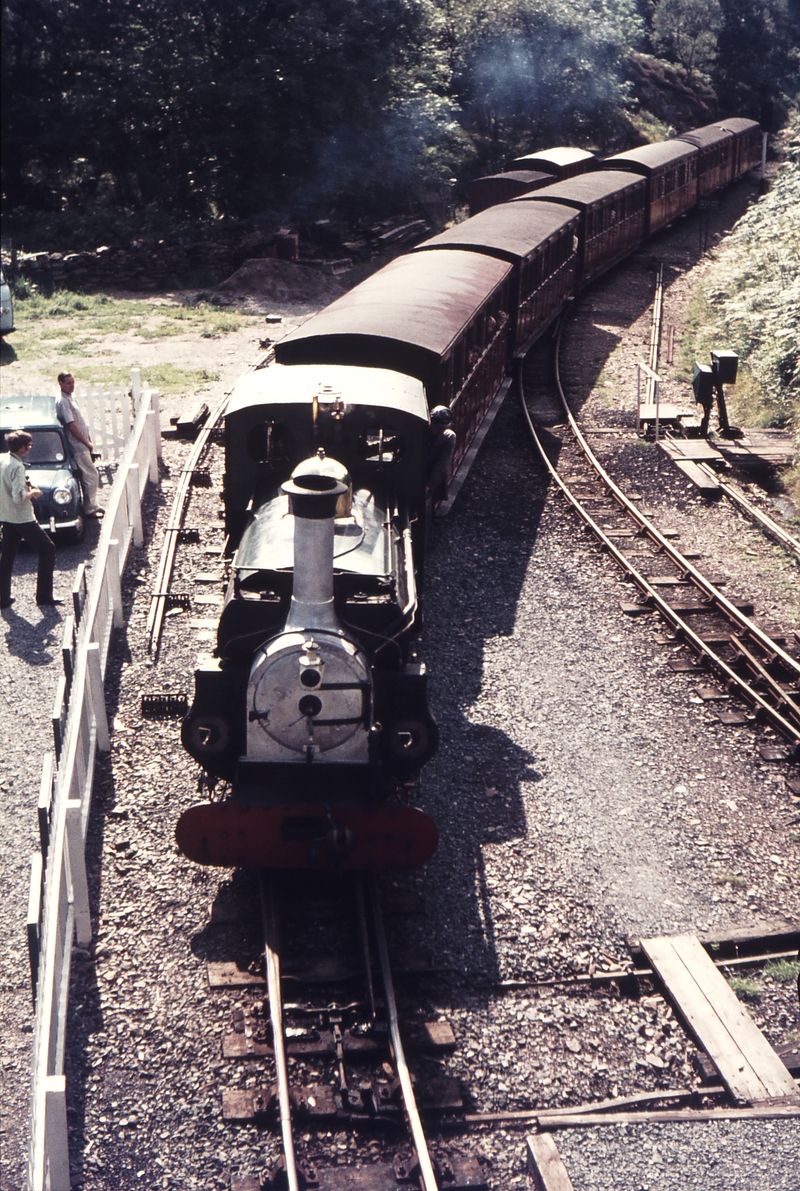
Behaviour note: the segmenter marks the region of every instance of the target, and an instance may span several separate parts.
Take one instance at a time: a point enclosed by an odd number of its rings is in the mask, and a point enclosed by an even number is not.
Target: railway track
[[[265,1175],[234,1180],[234,1191],[302,1191],[313,1186],[330,1191],[393,1191],[404,1184],[422,1191],[479,1191],[487,1186],[478,1160],[430,1151],[417,1098],[417,1084],[405,1052],[379,888],[375,876],[359,874],[326,890],[329,910],[343,893],[345,913],[333,921],[326,915],[324,936],[334,949],[326,958],[298,942],[297,919],[303,900],[294,883],[263,871],[257,878],[263,936],[263,965],[266,994],[235,1013],[234,1030],[222,1043],[225,1058],[259,1060],[270,1082],[244,1089],[232,1087],[222,1089],[223,1118],[231,1124],[254,1122],[279,1128],[283,1156]],[[426,1113],[438,1120],[463,1118],[461,1095],[439,1084],[433,1091],[421,1081]],[[332,1146],[325,1166],[313,1154],[313,1135],[333,1129],[366,1135],[363,1153],[354,1142],[337,1147],[346,1153],[346,1165],[336,1162],[337,1148]],[[438,1030],[438,1047],[449,1048],[451,1033]],[[437,1048],[436,1029],[427,1038],[428,1047]],[[374,1137],[380,1137],[377,1162]]]
[[[207,472],[201,466],[215,431],[219,428],[227,408],[232,389],[225,393],[200,430],[181,470],[164,536],[147,623],[147,646],[149,655],[157,661],[165,618],[173,595],[171,588],[177,548],[182,539],[191,541],[192,535],[187,534],[185,523],[193,485],[207,485],[208,479]],[[274,357],[274,350],[271,348],[260,353],[243,375],[267,366]]]
[[[553,339],[540,341],[529,354],[518,375],[522,409],[535,446],[553,482],[583,523],[620,567],[626,579],[638,590],[638,600],[623,602],[623,609],[632,615],[656,612],[669,624],[674,641],[686,648],[670,662],[673,670],[694,674],[702,680],[696,691],[701,699],[711,704],[723,723],[745,723],[749,715],[734,703],[746,704],[749,714],[770,725],[786,741],[794,758],[800,757],[800,643],[757,621],[752,602],[730,598],[722,591],[726,577],[702,572],[698,555],[681,552],[669,538],[676,535],[660,529],[638,502],[629,498],[603,467],[570,409],[561,377],[559,356],[564,327],[563,321]]]

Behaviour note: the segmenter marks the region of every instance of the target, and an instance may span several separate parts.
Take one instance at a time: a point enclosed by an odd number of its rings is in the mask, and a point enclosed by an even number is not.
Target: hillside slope
[[[689,358],[706,359],[710,348],[731,348],[740,354],[739,382],[729,392],[735,419],[741,424],[791,428],[800,435],[800,203],[800,119],[796,119],[782,140],[786,161],[775,178],[770,191],[749,209],[712,257],[704,273],[694,305],[693,326],[687,346]]]

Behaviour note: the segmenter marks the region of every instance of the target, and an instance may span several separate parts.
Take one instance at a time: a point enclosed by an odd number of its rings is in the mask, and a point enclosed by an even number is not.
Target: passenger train
[[[225,796],[193,806],[180,817],[175,836],[184,855],[201,864],[274,868],[400,869],[425,864],[437,847],[436,825],[415,804],[419,772],[437,748],[437,727],[428,707],[425,666],[418,652],[425,524],[432,511],[425,490],[433,408],[448,406],[457,438],[451,469],[457,469],[510,368],[557,317],[566,301],[703,198],[758,165],[762,147],[757,123],[734,118],[598,161],[588,152],[560,149],[515,160],[509,173],[473,184],[473,216],[398,257],[277,343],[275,364],[242,377],[226,413],[224,505],[232,568],[213,657],[196,669],[194,702],[182,725],[182,742],[211,780],[223,779]]]

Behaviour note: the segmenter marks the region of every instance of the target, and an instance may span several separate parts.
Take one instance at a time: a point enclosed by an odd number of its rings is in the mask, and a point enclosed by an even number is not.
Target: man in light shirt
[[[0,455],[0,521],[3,533],[0,555],[0,608],[7,609],[14,603],[11,593],[11,577],[19,543],[23,541],[39,554],[36,599],[40,606],[60,605],[64,601],[53,597],[53,580],[55,545],[37,522],[31,501],[42,496],[42,491],[33,486],[27,478],[22,460],[31,450],[32,436],[24,430],[8,431],[5,436],[7,451]]]
[[[69,373],[60,373],[57,378],[62,392],[56,403],[57,416],[68,432],[70,447],[80,472],[84,498],[84,515],[89,518],[102,518],[103,510],[97,505],[97,493],[99,485],[99,475],[92,459],[92,446],[87,425],[83,415],[73,397],[75,386],[74,377]]]

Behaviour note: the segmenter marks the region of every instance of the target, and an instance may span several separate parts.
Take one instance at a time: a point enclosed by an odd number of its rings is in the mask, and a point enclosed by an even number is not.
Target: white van
[[[4,336],[14,331],[13,304],[11,290],[0,264],[0,337]]]

